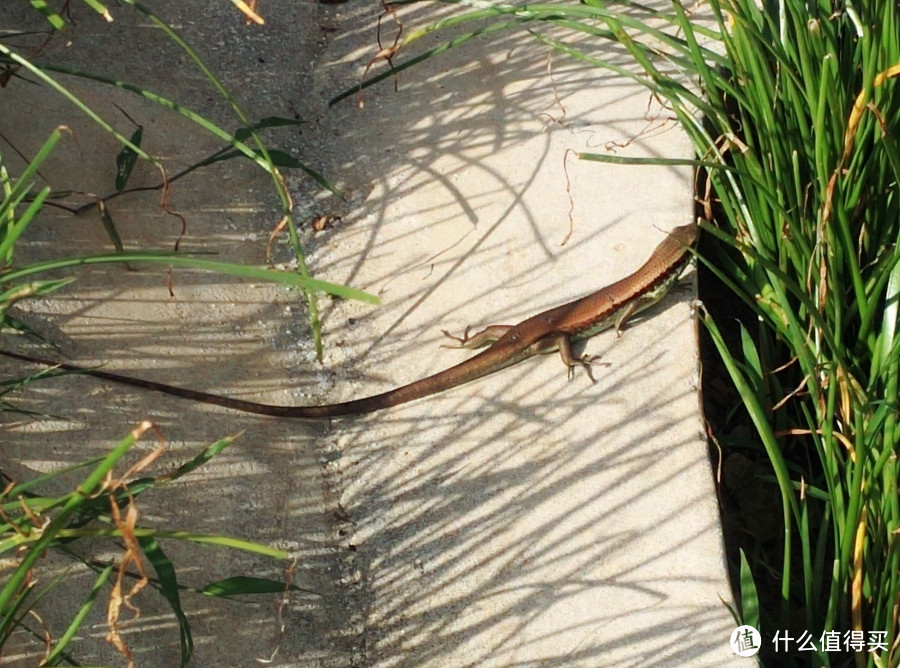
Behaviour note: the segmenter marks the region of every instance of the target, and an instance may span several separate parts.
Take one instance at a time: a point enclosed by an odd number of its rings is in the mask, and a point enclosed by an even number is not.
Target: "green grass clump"
[[[232,537],[141,527],[136,499],[141,495],[179,479],[206,463],[233,442],[232,438],[221,439],[172,472],[165,475],[137,477],[164,453],[164,442],[132,465],[125,465],[126,457],[143,434],[154,427],[146,421],[112,448],[106,455],[20,483],[8,480],[0,496],[0,558],[15,562],[15,567],[5,572],[0,594],[0,657],[14,632],[30,634],[45,650],[39,665],[77,665],[78,646],[74,642],[97,601],[106,600],[107,639],[130,663],[133,654],[121,632],[122,625],[140,605],[139,592],[148,587],[164,598],[176,617],[180,643],[181,666],[187,665],[193,653],[191,626],[180,601],[185,592],[211,596],[230,596],[264,593],[283,593],[296,588],[288,582],[250,576],[239,576],[209,583],[200,588],[190,589],[180,583],[174,567],[160,541],[185,541],[209,547],[215,546],[252,552],[274,559],[288,559],[288,555],[280,550]],[[63,607],[64,602],[56,598],[62,580],[73,578],[79,571],[93,578],[93,583],[65,629],[48,628],[36,612],[40,603]],[[63,477],[87,470],[86,474],[68,494],[46,494],[43,489],[56,487]],[[56,575],[47,564],[51,553],[79,566]],[[117,560],[92,556],[110,550],[119,554]]]

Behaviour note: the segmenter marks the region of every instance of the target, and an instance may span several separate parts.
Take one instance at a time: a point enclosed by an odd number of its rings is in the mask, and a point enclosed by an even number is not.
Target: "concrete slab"
[[[198,598],[185,600],[197,635],[196,665],[246,665],[261,657],[278,666],[739,666],[727,643],[734,624],[722,601],[730,601],[715,498],[697,402],[697,355],[689,283],[616,338],[611,332],[588,343],[587,351],[604,355],[595,386],[580,375],[570,383],[557,359],[532,360],[471,385],[377,415],[316,425],[251,417],[73,377],[27,390],[27,405],[71,420],[37,424],[4,417],[5,459],[17,477],[103,451],[144,416],[162,425],[177,461],[222,435],[246,430],[238,445],[164,498],[148,499],[145,519],[200,531],[226,532],[290,548],[300,559],[294,582],[323,593],[321,598],[297,597],[279,612],[277,599],[247,606]],[[363,93],[364,109],[349,102],[327,109],[328,98],[354,83],[373,52],[375,4],[320,5],[271,0],[263,6],[266,28],[248,28],[220,2],[204,13],[181,2],[159,2],[158,12],[177,26],[255,116],[295,114],[309,124],[272,140],[335,180],[348,200],[323,195],[308,179],[290,176],[299,221],[326,213],[340,218],[328,229],[305,237],[315,275],[380,294],[382,308],[324,300],[325,366],[314,363],[297,296],[276,288],[178,271],[175,298],[167,297],[164,271],[108,268],[88,272],[64,293],[28,304],[25,318],[73,358],[153,379],[277,404],[336,401],[389,389],[456,363],[467,354],[443,349],[441,331],[517,320],[592,291],[638,268],[668,229],[692,219],[690,171],[670,168],[628,168],[567,160],[567,150],[686,157],[688,143],[643,90],[605,73],[566,61],[518,32],[475,43],[404,75]],[[173,188],[172,204],[188,218],[188,246],[259,264],[278,211],[265,175],[231,161]],[[80,12],[64,58],[81,67],[98,63],[235,127],[224,108],[144,18],[120,7],[113,29]],[[78,83],[78,91],[116,118],[114,102],[147,126],[148,148],[174,169],[212,152],[217,143],[132,96]],[[54,187],[108,193],[115,145],[82,123],[44,172]],[[0,98],[1,130],[29,154],[52,127],[75,113],[37,89],[21,85]],[[24,261],[105,244],[98,220],[46,212],[21,254]],[[138,602],[145,611],[128,636],[140,665],[173,665],[178,637],[165,606],[147,595]],[[113,211],[129,243],[165,248],[181,231],[151,195],[120,200]],[[193,585],[247,568],[277,575],[278,564],[171,545],[182,579]],[[100,614],[77,647],[86,663],[115,662]],[[409,8],[400,15],[408,30],[441,10]],[[64,628],[68,607],[43,611],[55,628]],[[8,26],[28,25],[28,12],[6,8]],[[21,637],[23,661],[42,649]],[[85,576],[72,569],[73,602]],[[625,58],[599,43],[605,57]],[[150,46],[135,51],[135,34]]]

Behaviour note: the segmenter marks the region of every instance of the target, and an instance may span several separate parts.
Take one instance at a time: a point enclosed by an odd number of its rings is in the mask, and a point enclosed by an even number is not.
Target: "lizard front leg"
[[[631,303],[624,307],[619,315],[616,319],[614,324],[615,328],[616,338],[620,338],[626,323],[633,316],[637,309],[637,301],[632,301]]]
[[[583,367],[592,383],[596,384],[596,380],[593,375],[591,363],[600,358],[598,356],[584,355],[579,358],[574,357],[569,339],[565,334],[558,334],[542,343],[544,343],[545,350],[551,351],[557,349],[563,362],[568,367],[568,379],[571,380],[574,378],[575,367],[579,366]]]
[[[500,339],[504,335],[514,327],[510,325],[491,325],[473,335],[469,336],[470,326],[467,326],[462,337],[458,337],[451,334],[446,330],[441,330],[444,335],[456,341],[459,345],[447,347],[458,347],[462,348],[473,349],[489,345]]]

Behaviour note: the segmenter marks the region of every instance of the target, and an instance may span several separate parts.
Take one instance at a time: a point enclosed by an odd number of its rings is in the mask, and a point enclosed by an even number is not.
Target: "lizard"
[[[658,245],[649,258],[637,271],[597,291],[563,305],[542,312],[515,325],[492,325],[469,337],[468,327],[461,338],[443,333],[456,340],[460,347],[471,349],[490,346],[477,354],[451,367],[424,378],[379,394],[339,403],[307,406],[285,406],[260,403],[184,388],[66,363],[59,363],[28,355],[0,350],[0,354],[23,361],[86,374],[96,378],[164,393],[186,399],[249,413],[282,418],[323,419],[370,413],[439,393],[499,371],[534,355],[558,351],[572,378],[575,367],[582,366],[594,383],[589,357],[574,358],[570,345],[614,326],[618,335],[630,317],[660,301],[677,280],[693,255],[692,247],[699,234],[699,227],[693,222],[676,228]]]

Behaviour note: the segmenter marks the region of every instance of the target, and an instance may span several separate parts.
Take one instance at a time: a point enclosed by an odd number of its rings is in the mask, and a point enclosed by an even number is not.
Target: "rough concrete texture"
[[[104,452],[143,418],[154,420],[170,443],[162,471],[221,436],[244,432],[235,445],[184,482],[141,500],[146,525],[234,535],[287,548],[298,557],[293,583],[320,593],[241,602],[184,594],[196,641],[194,665],[344,666],[739,666],[727,643],[733,628],[712,477],[698,410],[695,329],[690,281],[624,331],[595,337],[586,352],[604,355],[593,386],[580,372],[570,383],[557,358],[534,359],[481,381],[382,414],[319,425],[253,417],[74,376],[32,385],[17,396],[21,405],[56,417],[40,422],[5,413],[3,468],[17,480]],[[588,293],[638,268],[669,228],[692,218],[690,170],[581,163],[566,151],[686,157],[690,148],[665,111],[642,90],[611,74],[566,60],[519,31],[477,41],[391,80],[329,110],[326,100],[355,83],[375,51],[377,4],[353,0],[341,6],[269,0],[258,6],[268,24],[247,27],[228,2],[152,2],[152,7],[191,42],[252,116],[298,116],[306,125],[267,134],[270,141],[333,179],[347,199],[331,197],[298,172],[288,175],[311,267],[318,277],[368,290],[384,300],[380,308],[323,298],[325,364],[315,362],[302,305],[295,291],[178,270],[170,298],[165,269],[109,266],[78,270],[79,281],[51,297],[25,303],[18,315],[71,359],[152,379],[272,403],[335,401],[382,391],[447,367],[469,354],[443,348],[442,330],[513,321]],[[220,98],[156,28],[128,7],[112,7],[115,23],[107,25],[78,3],[72,5],[76,24],[46,57],[137,83],[200,112],[229,130],[239,125]],[[174,184],[167,204],[188,222],[182,250],[215,251],[217,258],[260,264],[279,209],[268,177],[245,161],[228,161]],[[109,194],[117,145],[48,90],[14,80],[0,97],[0,131],[30,156],[53,127],[64,122],[73,130],[41,173],[54,189]],[[173,173],[221,147],[197,127],[130,94],[68,78],[66,82],[126,134],[132,131],[115,104],[145,127],[145,147]],[[19,263],[110,247],[97,216],[46,209],[18,253]],[[164,545],[188,587],[242,572],[281,578],[282,563],[170,541]],[[151,192],[112,200],[109,207],[129,247],[170,248],[182,227]],[[179,640],[171,612],[158,595],[139,595],[140,618],[125,627],[138,666],[176,666]],[[39,608],[46,625],[59,635],[91,579],[72,562],[47,561],[42,578],[65,572],[68,595]],[[107,643],[103,610],[97,610],[71,649],[83,664],[123,663]],[[0,24],[7,30],[41,26],[25,3],[0,9]],[[43,644],[23,632],[6,659],[34,666]],[[436,8],[412,7],[399,14],[406,32],[439,14]],[[308,223],[321,213],[336,216],[329,229],[312,233]],[[622,65],[627,57],[599,42],[593,51]],[[156,183],[156,171],[143,163],[132,183]],[[1,153],[14,173],[20,164],[7,145]],[[275,256],[286,262],[290,250],[282,241]],[[3,362],[4,377],[25,367]]]

